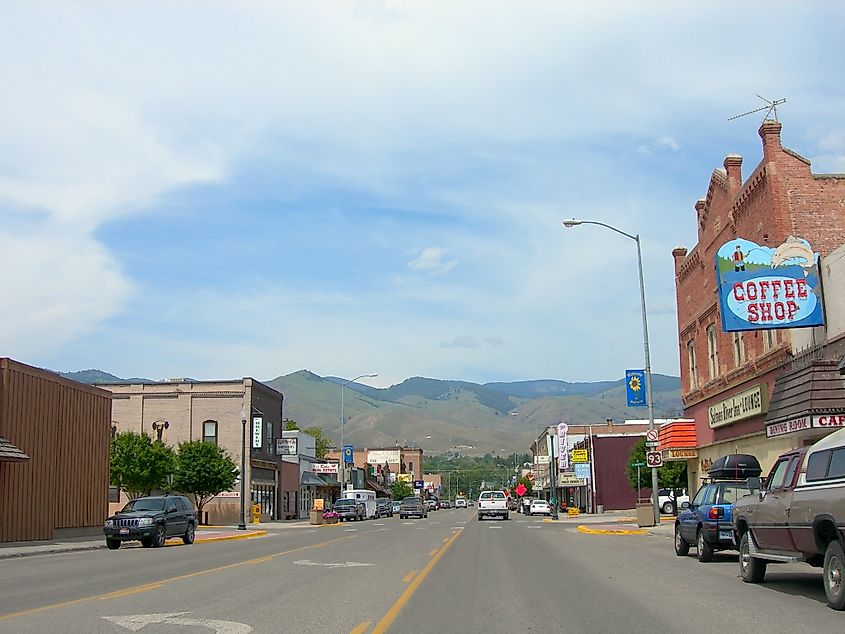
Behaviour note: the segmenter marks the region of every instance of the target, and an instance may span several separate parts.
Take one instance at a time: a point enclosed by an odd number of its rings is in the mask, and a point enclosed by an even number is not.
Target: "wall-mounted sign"
[[[263,437],[263,416],[254,416],[252,420],[252,449],[259,449],[262,447]]]
[[[744,419],[765,413],[768,409],[768,384],[762,383],[708,407],[708,423],[711,428],[715,428],[732,424]]]
[[[414,480],[412,474],[405,474],[399,473],[401,474],[396,474],[396,479],[403,482],[410,483]]]
[[[338,463],[316,463],[312,465],[313,472],[317,474],[338,474],[339,470],[339,466]]]
[[[573,463],[585,463],[589,461],[588,453],[588,449],[573,449],[571,452],[571,458]]]
[[[400,450],[396,450],[378,450],[368,451],[367,454],[366,462],[370,464],[375,464],[382,465],[386,463],[393,464],[400,464]]]
[[[591,466],[589,462],[582,463],[574,463],[574,471],[575,477],[580,478],[586,480],[591,477]]]
[[[766,427],[766,434],[769,438],[810,429],[833,429],[845,427],[845,415],[824,414],[826,415],[803,416],[784,421],[773,423],[769,423]]]
[[[738,238],[724,244],[716,253],[715,262],[722,320],[722,327],[725,332],[783,328],[797,328],[824,325],[817,255],[806,240],[790,236],[776,248],[761,246],[751,241]]]
[[[565,422],[561,422],[557,427],[558,445],[558,458],[559,468],[561,471],[565,471],[569,470],[568,430],[568,426]]]
[[[685,448],[683,449],[667,449],[663,451],[663,461],[681,461],[698,458],[697,450],[693,448]]]
[[[538,464],[548,464],[550,461],[550,457],[547,455],[536,455],[535,458],[535,463]]]
[[[625,380],[626,390],[626,401],[628,407],[638,407],[647,405],[646,398],[646,383],[645,370],[626,370]]]
[[[298,455],[298,438],[280,438],[276,439],[276,455]]]
[[[567,473],[562,475],[561,473],[557,483],[559,487],[564,487],[585,486],[586,484],[585,480],[581,478],[576,477],[574,473]]]

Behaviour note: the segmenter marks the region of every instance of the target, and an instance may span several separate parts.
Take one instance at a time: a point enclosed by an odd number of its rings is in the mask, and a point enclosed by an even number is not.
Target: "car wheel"
[[[182,537],[183,543],[187,545],[194,543],[195,537],[195,527],[193,523],[189,523],[188,527],[185,533]]]
[[[763,581],[765,575],[767,564],[766,560],[750,557],[750,540],[752,539],[750,532],[746,531],[740,540],[739,555],[740,576],[745,583],[759,583]]]
[[[107,537],[106,541],[106,545],[109,550],[114,550],[119,549],[121,545],[121,541],[116,539],[108,539]]]
[[[503,517],[504,520],[509,520],[509,515],[506,513]]]
[[[484,516],[480,514],[479,513],[477,517],[478,521],[482,521],[483,517]]]
[[[845,573],[845,553],[838,541],[835,539],[829,543],[825,552],[823,572],[824,576],[824,585],[829,607],[836,610],[841,610],[845,609],[845,580],[843,580],[843,573]]]
[[[155,533],[152,538],[153,546],[157,548],[164,546],[166,541],[166,528],[164,524],[158,524]]]
[[[690,544],[685,540],[681,534],[680,529],[680,525],[676,523],[675,530],[674,543],[676,555],[680,557],[685,556],[689,553],[690,548]]]
[[[668,514],[672,514],[673,510],[673,506],[671,502],[666,502],[662,507],[661,511],[663,512],[661,513],[668,515]]]
[[[698,560],[705,563],[711,561],[713,557],[714,549],[713,545],[705,539],[703,529],[699,529],[697,539]]]

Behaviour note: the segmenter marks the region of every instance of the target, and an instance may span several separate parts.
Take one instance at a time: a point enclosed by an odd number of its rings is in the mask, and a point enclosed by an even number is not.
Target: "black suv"
[[[106,537],[106,544],[109,549],[118,549],[123,541],[139,540],[144,547],[162,547],[168,537],[180,536],[185,544],[192,544],[195,538],[196,514],[193,504],[185,497],[176,495],[142,497],[129,501],[121,511],[105,520],[103,530]]]

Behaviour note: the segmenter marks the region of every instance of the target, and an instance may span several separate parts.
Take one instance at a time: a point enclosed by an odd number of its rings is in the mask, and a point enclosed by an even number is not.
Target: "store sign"
[[[294,456],[298,454],[298,438],[278,438],[276,441],[276,455],[292,455]]]
[[[584,479],[576,477],[574,473],[564,473],[566,474],[561,474],[558,480],[558,486],[565,487],[586,486],[586,483]]]
[[[568,434],[568,426],[565,422],[561,422],[557,427],[558,443],[558,457],[559,469],[562,471],[569,471],[569,465]]]
[[[339,465],[336,463],[316,463],[312,465],[313,471],[316,474],[339,474]]]
[[[374,450],[367,452],[366,462],[370,464],[375,464],[382,465],[386,463],[391,464],[399,464],[401,459],[400,456],[400,450]]]
[[[806,240],[790,236],[776,248],[758,245],[754,242],[740,238],[732,240],[721,246],[715,257],[715,262],[723,331],[728,332],[783,328],[797,328],[824,325],[817,255]]]
[[[550,457],[547,455],[539,455],[535,456],[535,463],[538,464],[548,464],[550,461]]]
[[[252,420],[252,448],[259,449],[262,447],[263,439],[263,417],[259,416],[255,416]]]
[[[396,474],[396,476],[397,480],[408,483],[410,483],[414,480],[412,474],[405,474],[399,473],[401,474]]]
[[[588,449],[573,449],[571,452],[571,458],[573,463],[585,463],[589,461],[588,453]]]
[[[588,461],[584,463],[578,463],[574,464],[574,473],[576,478],[584,479],[585,480],[591,478],[591,465]]]
[[[683,449],[668,449],[663,451],[663,457],[664,461],[680,461],[692,459],[697,459],[698,454],[696,449],[688,448]]]
[[[708,421],[710,428],[715,428],[736,423],[742,420],[765,413],[768,408],[768,387],[767,383],[762,383],[708,407]]]
[[[836,429],[845,427],[845,415],[837,414],[826,414],[824,415],[804,416],[780,422],[771,423],[766,426],[766,434],[768,438],[780,436],[810,429]]]

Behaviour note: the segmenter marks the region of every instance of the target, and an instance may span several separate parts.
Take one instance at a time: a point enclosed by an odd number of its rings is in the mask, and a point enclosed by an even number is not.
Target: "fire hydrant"
[[[260,518],[261,508],[259,504],[252,504],[252,523],[259,523]]]

